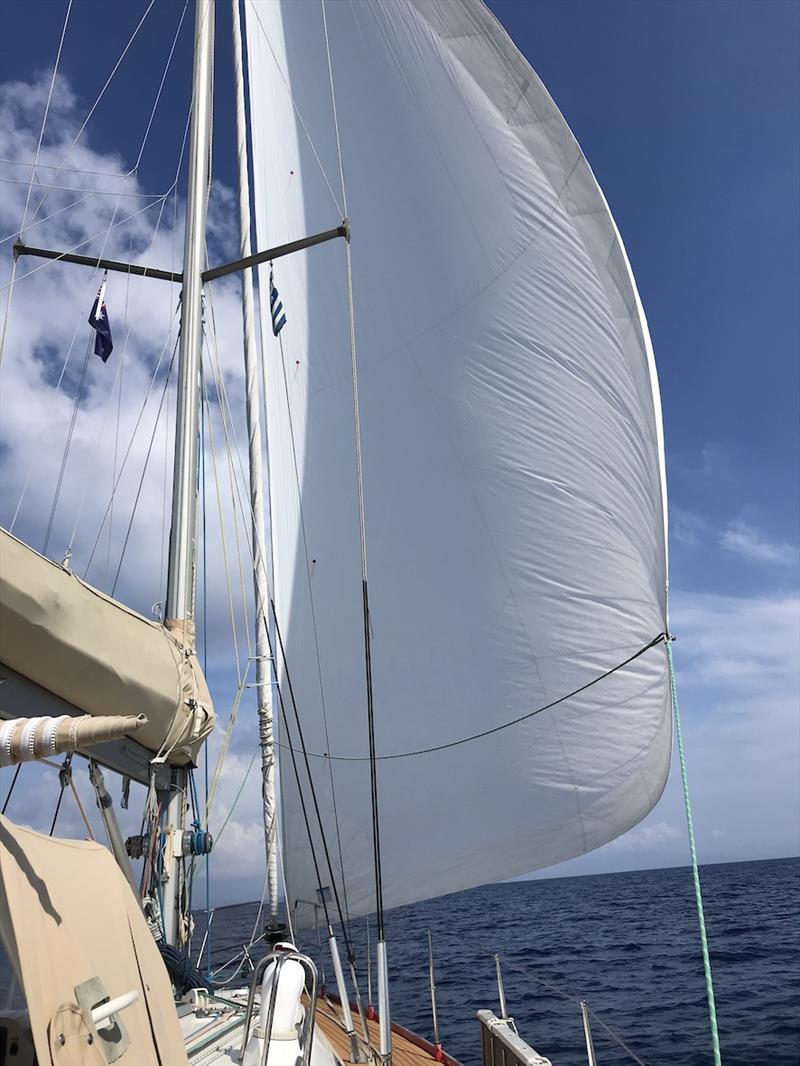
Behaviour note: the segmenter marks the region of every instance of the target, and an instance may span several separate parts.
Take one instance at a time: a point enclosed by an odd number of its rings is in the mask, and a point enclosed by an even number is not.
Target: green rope
[[[666,645],[674,719],[675,723],[683,793],[687,823],[692,871],[700,934],[714,1060],[715,1066],[722,1066],[713,984],[697,858],[685,756],[674,669],[671,643],[668,639]]]

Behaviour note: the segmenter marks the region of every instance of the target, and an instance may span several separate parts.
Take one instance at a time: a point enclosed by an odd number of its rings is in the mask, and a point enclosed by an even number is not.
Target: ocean
[[[705,1066],[713,1062],[691,873],[687,867],[510,883],[481,888],[389,911],[386,916],[392,1019],[430,1039],[432,1034],[427,969],[427,929],[432,929],[441,1034],[444,1048],[465,1066],[481,1062],[476,1009],[489,1008],[499,1013],[493,955],[502,957],[508,1007],[524,1039],[557,1066],[587,1066],[578,1000],[582,999],[649,1066]],[[797,1066],[800,1062],[800,858],[704,866],[701,872],[724,1066]],[[255,903],[217,910],[212,927],[212,964],[221,966],[250,936],[257,911]],[[598,1066],[622,1066],[633,1061],[596,1021],[593,1033]],[[313,932],[302,945],[318,960],[332,985],[330,966]],[[365,959],[365,919],[352,923],[357,958]]]

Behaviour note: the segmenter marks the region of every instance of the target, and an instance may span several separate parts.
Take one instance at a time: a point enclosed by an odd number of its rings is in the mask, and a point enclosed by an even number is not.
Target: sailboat
[[[25,1001],[25,1011],[0,1017],[8,1062],[314,1064],[451,1062],[439,1039],[431,951],[432,1041],[408,1032],[392,1018],[389,991],[393,959],[383,914],[392,907],[531,872],[596,848],[629,830],[656,805],[668,776],[672,741],[664,445],[656,367],[644,312],[617,226],[582,151],[540,79],[482,0],[232,0],[241,256],[221,266],[207,263],[205,230],[211,159],[215,1],[196,0],[185,240],[182,270],[32,246],[21,229],[13,264],[55,258],[63,268],[144,275],[181,291],[172,512],[164,619],[147,619],[3,530],[0,548],[0,729],[6,766],[69,753],[147,787],[142,834],[123,843],[108,791],[98,792],[111,846],[45,837],[0,819],[0,933]],[[190,955],[192,870],[213,845],[214,813],[189,823],[192,776],[216,717],[195,633],[204,294],[232,273],[241,276],[244,339],[255,656],[268,890],[264,951],[243,987],[213,987]],[[484,1065],[549,1063],[518,1034],[501,997],[500,1016],[478,1002]],[[353,918],[374,915],[377,1007],[364,1002],[364,971],[348,933]],[[315,960],[298,947],[298,933],[317,924],[325,930],[336,988],[323,989]],[[588,1062],[594,1062],[588,1015],[584,1015]]]

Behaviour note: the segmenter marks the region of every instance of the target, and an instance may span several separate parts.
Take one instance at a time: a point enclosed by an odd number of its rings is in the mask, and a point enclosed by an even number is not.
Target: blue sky
[[[702,857],[719,860],[798,853],[798,615],[800,320],[800,4],[785,2],[541,2],[494,0],[489,4],[543,79],[584,149],[614,213],[635,272],[652,333],[663,399],[672,526],[671,550],[672,616]],[[159,0],[86,132],[94,152],[134,159],[182,4]],[[82,109],[91,103],[146,4],[76,3],[61,65]],[[30,81],[53,62],[65,5],[12,0],[4,6],[0,59],[1,81]],[[553,871],[564,872],[674,864],[686,859],[675,773],[663,801],[647,821],[622,841]],[[139,175],[139,187],[160,192],[170,184],[188,100],[190,21],[188,16]],[[220,5],[214,171],[222,185],[235,185],[227,5]],[[234,256],[233,231],[219,225],[218,242]],[[134,70],[148,94],[131,91]]]

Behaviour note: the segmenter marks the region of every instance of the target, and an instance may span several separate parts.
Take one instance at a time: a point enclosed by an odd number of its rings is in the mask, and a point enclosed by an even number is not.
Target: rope
[[[230,819],[242,793],[245,785],[259,752],[255,750],[252,755],[233,800],[228,812],[220,828],[215,835],[215,844],[218,844],[221,837]],[[214,793],[212,789],[209,794],[211,800],[213,801]],[[210,811],[210,804],[206,809]]]
[[[232,733],[237,717],[242,696],[245,690],[249,667],[247,663],[234,699],[229,719],[219,752],[209,791],[206,809],[204,813],[207,822],[222,775],[222,771],[229,747]]]
[[[686,816],[694,891],[699,926],[713,1054],[715,1066],[721,1066],[721,1058],[712,975],[697,857],[687,771],[671,643],[671,639],[666,641],[666,648],[669,671],[673,712],[675,723],[683,794]]]
[[[74,782],[74,781],[70,775],[69,783],[78,809],[88,833],[89,838],[93,841],[96,839],[92,830],[92,828],[81,801]]]
[[[16,768],[13,778],[0,813],[5,814],[7,809],[19,776],[23,764],[19,763]]]
[[[636,652],[620,663],[600,674],[588,682],[569,693],[558,698],[519,717],[486,730],[449,742],[427,748],[376,756],[378,761],[407,758],[429,754],[456,747],[491,735],[506,730],[567,701],[585,691],[627,666],[653,647],[665,641],[666,637],[665,633],[660,633]],[[370,756],[334,755],[327,753],[310,753],[310,757],[350,762],[367,762]]]

